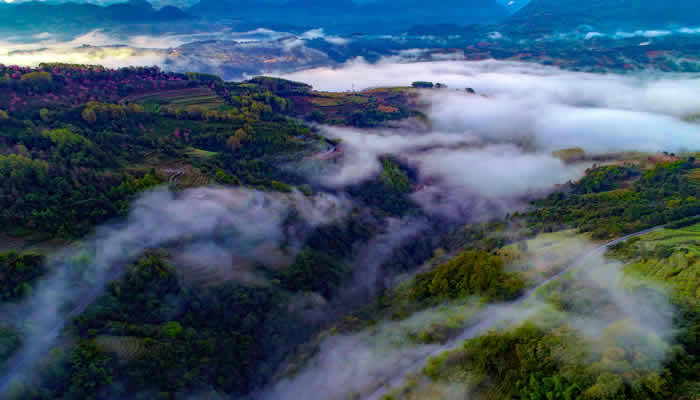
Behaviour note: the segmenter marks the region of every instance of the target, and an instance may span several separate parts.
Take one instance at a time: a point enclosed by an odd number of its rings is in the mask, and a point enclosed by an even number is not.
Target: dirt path
[[[168,176],[168,183],[171,184],[177,184],[178,179],[183,175],[185,174],[185,169],[183,168],[178,169],[166,168],[162,168],[161,171]]]

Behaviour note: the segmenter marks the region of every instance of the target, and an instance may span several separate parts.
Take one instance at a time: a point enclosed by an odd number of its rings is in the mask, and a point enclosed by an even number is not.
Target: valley
[[[312,0],[141,1],[0,3],[0,269],[0,399],[337,400],[509,399],[514,400],[695,400],[700,396],[697,334],[700,293],[700,79],[695,5],[683,0],[674,7],[650,0],[551,1],[508,2],[492,0],[449,1],[436,5],[412,0],[323,2]]]

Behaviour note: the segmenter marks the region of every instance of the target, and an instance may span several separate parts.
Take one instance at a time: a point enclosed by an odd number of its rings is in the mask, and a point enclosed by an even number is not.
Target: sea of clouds
[[[551,154],[557,150],[578,147],[590,154],[616,153],[629,151],[672,152],[697,151],[700,146],[700,125],[691,121],[700,111],[700,78],[691,74],[650,74],[621,75],[574,72],[528,63],[489,60],[477,62],[451,61],[404,63],[389,59],[372,64],[358,59],[337,68],[326,67],[280,75],[285,78],[312,84],[317,90],[336,91],[384,86],[408,86],[414,81],[440,82],[448,85],[448,89],[420,90],[419,95],[427,116],[427,123],[403,124],[393,128],[368,130],[320,126],[320,132],[329,138],[340,141],[345,154],[334,167],[325,169],[317,178],[323,184],[338,188],[379,176],[381,169],[381,157],[392,156],[417,168],[421,182],[430,183],[414,194],[414,199],[430,211],[446,215],[464,216],[464,209],[491,208],[494,212],[480,211],[490,217],[514,206],[512,200],[543,193],[559,184],[578,179],[591,164],[566,162]],[[475,93],[467,92],[465,88],[473,88]]]

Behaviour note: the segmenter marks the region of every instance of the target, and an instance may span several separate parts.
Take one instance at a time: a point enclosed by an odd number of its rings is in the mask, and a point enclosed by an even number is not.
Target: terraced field
[[[700,168],[696,168],[690,172],[689,177],[691,180],[692,181],[697,184],[700,184]]]
[[[639,253],[641,257],[627,267],[627,271],[631,273],[663,282],[669,285],[685,298],[700,300],[700,223],[692,226],[675,230],[666,229],[655,232],[640,238],[640,240],[632,244]]]
[[[195,106],[210,109],[217,108],[224,105],[224,101],[217,96],[215,92],[208,88],[198,87],[200,88],[189,88],[183,89],[162,91],[154,93],[146,93],[128,97],[123,100],[134,102],[155,104],[163,106],[169,106],[186,108]]]
[[[218,153],[196,148],[193,147],[184,154],[186,154],[190,156],[205,159],[211,158],[216,156]]]
[[[312,104],[319,107],[330,107],[346,105],[362,105],[367,104],[370,100],[370,96],[362,93],[358,94],[323,92],[316,92],[311,100]]]

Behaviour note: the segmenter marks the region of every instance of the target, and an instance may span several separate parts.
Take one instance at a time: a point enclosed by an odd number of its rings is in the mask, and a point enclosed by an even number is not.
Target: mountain
[[[51,63],[37,68],[0,65],[0,399],[466,399],[688,400],[697,398],[698,291],[700,287],[700,163],[691,155],[699,142],[679,138],[696,132],[688,128],[684,135],[671,115],[649,130],[659,132],[658,142],[695,144],[684,156],[630,152],[594,154],[575,146],[551,153],[534,150],[534,140],[560,136],[550,145],[583,143],[639,143],[657,138],[632,132],[642,125],[619,117],[606,121],[599,114],[634,113],[636,119],[678,109],[665,103],[670,96],[687,99],[694,87],[690,80],[551,74],[541,68],[493,64],[462,73],[450,68],[434,75],[461,77],[499,95],[488,98],[458,89],[378,87],[353,92],[315,92],[309,84],[259,76],[245,82],[230,82],[198,71],[179,75],[155,67],[115,69]],[[532,103],[524,101],[519,120],[532,118],[533,133],[509,136],[510,103],[529,87],[538,88]],[[442,133],[429,127],[468,128],[470,118],[493,138],[475,143],[476,136]],[[352,169],[352,178],[329,189],[320,180]],[[217,43],[192,45],[226,65]],[[480,197],[489,188],[512,185],[495,198]],[[570,168],[586,175],[559,186]],[[402,65],[401,79],[410,82],[415,77]],[[561,109],[536,116],[544,104]],[[335,125],[317,130],[303,121]],[[593,130],[587,138],[573,138],[574,132]],[[490,107],[504,105],[506,114],[497,114]]]
[[[589,25],[597,27],[622,28],[630,27],[643,29],[664,26],[672,24],[689,25],[697,25],[700,21],[700,10],[697,0],[676,0],[670,5],[668,1],[662,0],[591,0],[587,1],[573,0],[533,0],[512,16],[508,22],[518,24],[527,24],[531,26],[548,27],[560,29],[575,28],[580,25]]]
[[[405,29],[416,24],[433,24],[448,23],[464,25],[468,24],[497,22],[506,18],[509,14],[507,9],[495,0],[447,0],[434,5],[420,0],[381,0],[371,3],[359,4],[352,0],[342,0],[330,2],[323,0],[265,0],[261,1],[245,0],[202,0],[187,11],[192,14],[213,19],[241,19],[276,24],[293,22],[299,26],[314,27],[321,27],[338,31],[353,31],[386,32]]]
[[[71,2],[56,4],[49,4],[36,1],[5,5],[0,8],[0,26],[10,27],[14,30],[37,30],[60,27],[61,30],[68,30],[76,28],[87,28],[103,26],[107,23],[118,23],[122,24],[137,23],[146,23],[176,21],[191,17],[176,7],[167,6],[159,10],[154,9],[150,3],[144,0],[131,0],[127,2],[114,4],[105,7],[92,4]]]
[[[377,12],[381,12],[388,17],[401,19],[410,17],[413,23],[454,23],[463,24],[493,22],[505,18],[508,14],[506,8],[494,0],[445,0],[435,4],[419,0],[401,0],[395,1],[383,0],[375,3],[370,3],[364,7],[366,14],[371,15]]]

